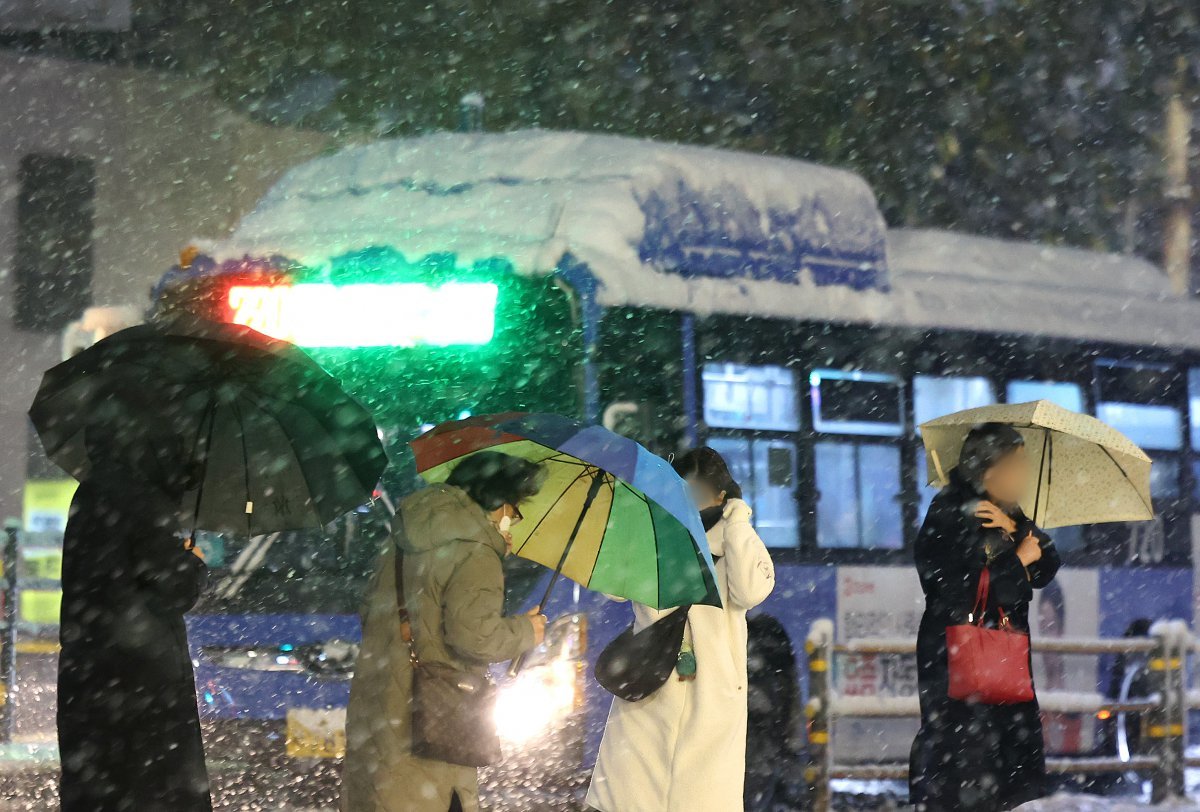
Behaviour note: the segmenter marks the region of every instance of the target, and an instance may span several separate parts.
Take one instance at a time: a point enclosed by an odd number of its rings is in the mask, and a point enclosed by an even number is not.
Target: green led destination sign
[[[229,289],[227,300],[230,322],[245,325],[265,334],[306,347],[396,347],[482,345],[493,340],[498,289],[494,283],[465,282],[433,286],[418,283],[358,284],[235,285]]]

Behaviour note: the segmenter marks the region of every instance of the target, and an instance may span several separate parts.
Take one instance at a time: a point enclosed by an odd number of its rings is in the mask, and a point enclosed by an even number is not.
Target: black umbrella
[[[320,526],[368,501],[388,460],[371,415],[301,349],[239,325],[220,324],[181,314],[173,318],[122,330],[47,372],[29,413],[50,458],[73,475],[83,479],[94,465],[88,450],[115,446],[88,441],[87,436],[171,437],[180,459],[166,461],[168,465],[203,472],[180,506],[200,529],[258,534]]]

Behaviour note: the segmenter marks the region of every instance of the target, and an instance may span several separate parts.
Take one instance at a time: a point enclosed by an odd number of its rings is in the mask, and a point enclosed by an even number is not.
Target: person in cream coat
[[[676,470],[688,482],[700,512],[714,559],[723,607],[691,606],[677,670],[657,692],[635,703],[614,699],[586,801],[598,812],[736,812],[743,809],[747,716],[747,613],[767,598],[775,585],[774,570],[768,551],[751,524],[752,512],[719,454],[706,446],[689,452],[673,462]],[[635,628],[639,631],[670,613],[634,603]]]

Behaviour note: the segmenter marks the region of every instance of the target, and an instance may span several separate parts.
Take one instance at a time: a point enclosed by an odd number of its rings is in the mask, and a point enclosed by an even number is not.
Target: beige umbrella
[[[965,410],[931,420],[920,426],[926,453],[930,484],[944,485],[951,470],[957,465],[961,448],[970,429],[980,423],[995,422],[1013,425],[1025,438],[1027,450],[1037,473],[1021,508],[1041,527],[1048,528],[1094,523],[1150,520],[1153,516],[1150,489],[1151,458],[1125,435],[1092,416],[1073,412],[1044,399],[1027,403],[993,405]]]

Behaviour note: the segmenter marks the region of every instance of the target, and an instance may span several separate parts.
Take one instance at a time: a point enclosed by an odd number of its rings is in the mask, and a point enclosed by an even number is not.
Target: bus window
[[[822,441],[815,444],[817,500],[817,534],[819,546],[823,548],[854,548],[899,549],[903,542],[903,526],[900,487],[900,448],[894,444],[871,442]]]
[[[1151,495],[1153,499],[1176,499],[1180,496],[1179,487],[1179,477],[1180,473],[1178,461],[1175,457],[1154,456],[1154,462],[1151,469],[1150,482]]]
[[[1188,375],[1188,392],[1190,423],[1190,443],[1192,450],[1200,452],[1200,368],[1190,368]]]
[[[1191,368],[1188,372],[1188,395],[1190,426],[1190,439],[1192,478],[1194,492],[1193,497],[1193,502],[1200,503],[1200,368]]]
[[[904,429],[902,405],[902,383],[897,376],[866,372],[819,369],[810,373],[810,382],[814,428],[819,432],[879,436],[900,436]]]
[[[198,541],[210,570],[210,586],[195,609],[197,614],[290,614],[351,615],[358,612],[376,558],[389,534],[389,515],[379,503],[342,517],[325,529],[282,532],[252,537],[200,533]]]
[[[796,547],[799,539],[799,519],[795,493],[797,456],[795,442],[790,440],[734,437],[711,437],[708,444],[724,457],[734,477],[742,487],[745,498],[754,511],[753,519],[756,530],[767,545],[773,547]]]
[[[1015,380],[1008,383],[1006,389],[1006,398],[1008,403],[1023,403],[1038,400],[1047,400],[1066,409],[1078,412],[1084,412],[1085,406],[1082,386],[1075,383],[1045,380]],[[1056,528],[1049,531],[1060,551],[1068,552],[1080,549],[1083,545],[1083,531],[1081,526]]]
[[[914,376],[913,388],[915,421],[918,427],[925,422],[958,411],[993,404],[996,400],[992,384],[986,377],[947,377],[919,374]]]
[[[1182,444],[1181,433],[1181,416],[1178,410],[1171,406],[1105,402],[1099,402],[1097,406],[1097,418],[1118,429],[1146,451],[1158,450],[1167,451],[1178,450]]]
[[[1008,382],[1006,396],[1008,403],[1024,403],[1037,400],[1046,400],[1071,411],[1084,412],[1084,402],[1082,389],[1078,384],[1053,381],[1020,380]]]
[[[903,545],[902,506],[900,499],[900,444],[904,431],[902,379],[892,375],[854,370],[816,369],[809,375],[814,426],[818,439],[814,447],[818,546],[825,548],[861,548],[896,549]]]
[[[705,364],[703,373],[704,419],[709,428],[742,430],[709,437],[707,442],[725,458],[735,479],[742,485],[745,498],[754,511],[753,523],[764,542],[772,547],[797,547],[799,542],[799,514],[795,496],[797,455],[794,433],[800,427],[795,376],[788,368],[777,366],[749,366],[731,363]]]
[[[1149,454],[1154,463],[1151,470],[1151,495],[1156,501],[1156,512],[1177,501],[1181,495],[1179,485],[1184,438],[1182,414],[1172,397],[1175,372],[1171,366],[1101,360],[1095,366],[1097,396],[1096,417],[1122,432]]]
[[[923,449],[918,449],[916,456],[919,504],[918,509],[918,524],[923,521],[932,500],[938,491],[938,486],[928,484],[927,459]]]
[[[918,432],[920,424],[938,417],[958,411],[993,404],[996,400],[991,382],[985,377],[949,377],[918,374],[913,377],[914,414]],[[925,453],[919,447],[916,452],[919,502],[918,521],[922,521],[939,487],[928,484]]]
[[[703,371],[704,419],[708,427],[786,431],[796,431],[799,427],[795,379],[793,373],[784,367],[772,366],[748,366],[731,363],[705,364]]]

